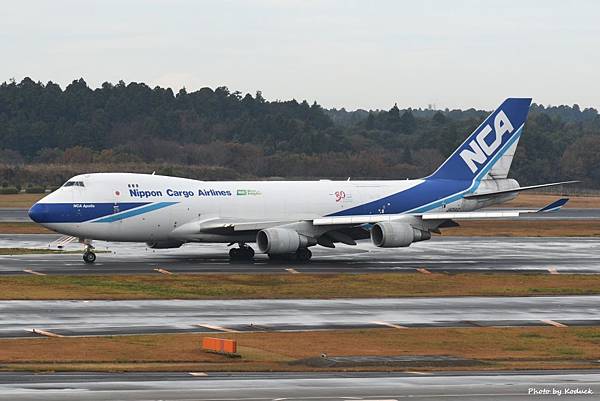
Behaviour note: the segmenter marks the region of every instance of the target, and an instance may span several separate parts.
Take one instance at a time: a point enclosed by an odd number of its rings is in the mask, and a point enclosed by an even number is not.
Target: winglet
[[[569,198],[562,198],[558,200],[553,202],[546,206],[538,210],[537,213],[550,212],[558,211],[559,210],[568,202]]]

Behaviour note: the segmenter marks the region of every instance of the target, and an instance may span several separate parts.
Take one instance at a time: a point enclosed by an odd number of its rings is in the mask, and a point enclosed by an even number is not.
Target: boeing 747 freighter
[[[146,174],[116,173],[98,173],[77,175],[34,205],[28,213],[32,220],[54,231],[79,238],[85,245],[83,260],[92,264],[96,259],[91,240],[145,242],[152,248],[176,248],[190,242],[239,244],[229,251],[233,259],[253,259],[255,251],[249,244],[256,243],[258,250],[272,258],[282,258],[306,261],[313,256],[309,248],[317,245],[333,248],[337,242],[354,246],[357,240],[370,238],[376,247],[406,247],[415,242],[428,240],[443,227],[455,226],[463,219],[515,218],[525,213],[543,213],[559,209],[568,200],[562,199],[538,210],[475,211],[482,208],[512,200],[521,191],[567,183],[563,182],[521,187],[516,180],[507,178],[510,166],[530,108],[531,98],[508,98],[476,129],[435,172],[425,178],[412,180],[340,181],[241,181],[215,182]]]

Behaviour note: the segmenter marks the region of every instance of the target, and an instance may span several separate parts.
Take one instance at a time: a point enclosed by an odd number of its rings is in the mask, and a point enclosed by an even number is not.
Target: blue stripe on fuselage
[[[131,217],[150,212],[156,210],[178,203],[179,202],[158,202],[140,208],[109,216],[93,221],[95,223],[108,223],[122,220]]]
[[[149,202],[111,203],[95,203],[91,202],[87,203],[82,202],[80,203],[37,203],[30,208],[29,215],[32,220],[38,223],[79,223],[111,215],[146,205]]]

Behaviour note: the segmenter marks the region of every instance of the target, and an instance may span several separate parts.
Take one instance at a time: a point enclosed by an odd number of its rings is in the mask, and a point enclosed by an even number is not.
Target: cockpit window
[[[84,183],[81,181],[68,181],[63,185],[64,187],[77,186],[84,187]]]

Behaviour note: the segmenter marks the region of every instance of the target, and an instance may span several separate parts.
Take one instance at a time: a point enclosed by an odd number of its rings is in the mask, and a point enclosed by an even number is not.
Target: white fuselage
[[[247,222],[258,221],[288,222],[308,220],[335,214],[363,214],[411,212],[425,208],[429,211],[469,211],[488,205],[484,202],[467,200],[453,193],[427,194],[418,199],[418,188],[426,180],[334,181],[232,181],[214,182],[155,175],[124,173],[96,173],[73,177],[70,181],[81,182],[81,186],[63,186],[40,201],[29,213],[34,220],[55,231],[82,238],[118,241],[145,242],[166,241],[177,239],[210,242],[254,241],[250,235],[226,235],[219,233],[197,233],[193,238],[183,238],[177,229],[190,222],[207,222],[213,219]],[[406,199],[400,195],[415,192]],[[485,179],[478,186],[487,186]]]

